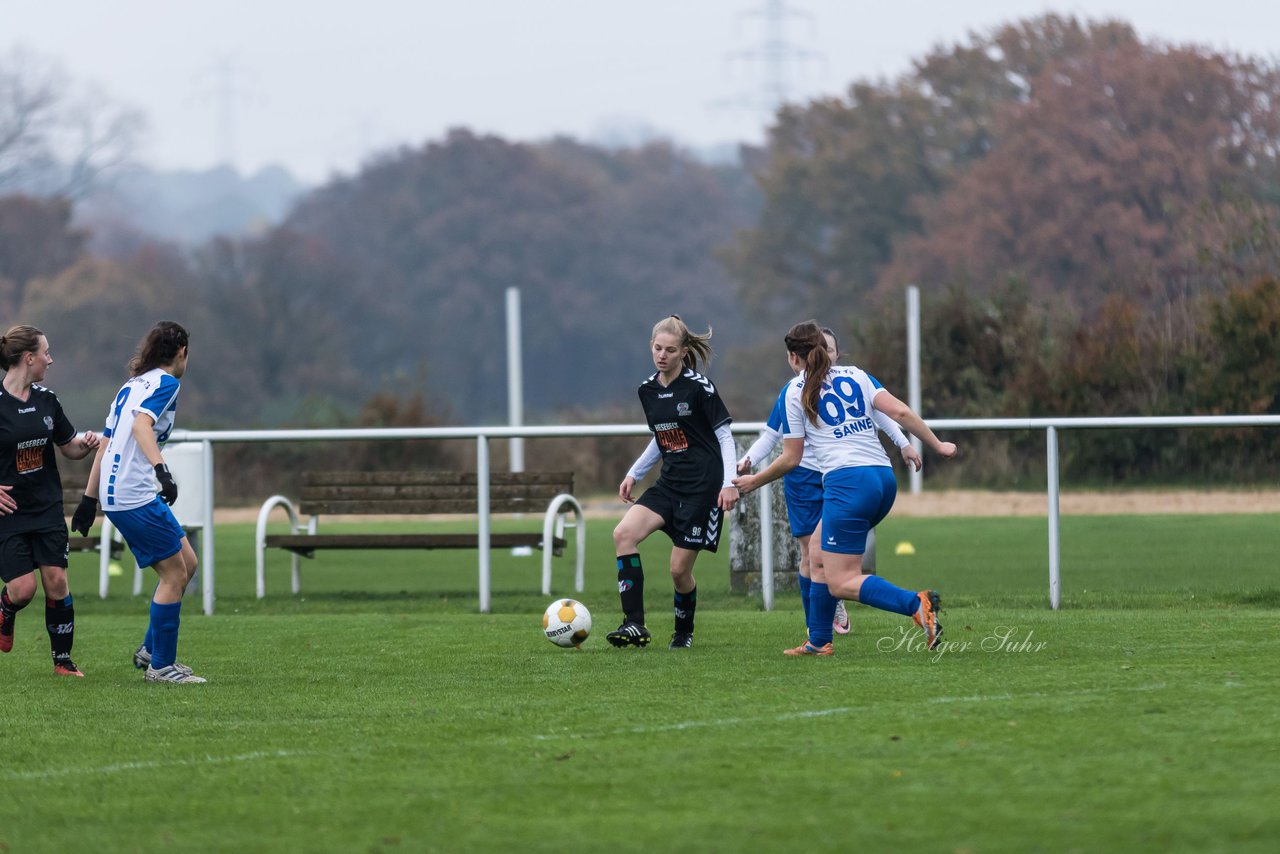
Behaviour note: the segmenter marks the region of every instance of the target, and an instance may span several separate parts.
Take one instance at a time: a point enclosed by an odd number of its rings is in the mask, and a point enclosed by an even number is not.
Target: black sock
[[[694,630],[694,622],[697,600],[697,591],[696,586],[690,592],[681,594],[678,590],[674,594],[675,629],[676,633],[692,634]]]
[[[68,595],[64,600],[46,600],[46,626],[50,639],[52,658],[55,665],[70,661],[74,638],[74,612],[72,596]]]
[[[625,620],[644,625],[644,598],[643,594],[644,576],[640,555],[634,553],[617,557],[619,595]]]
[[[7,586],[0,588],[0,607],[12,613],[16,613],[26,607],[29,602],[21,605],[15,605],[11,600],[7,592]]]

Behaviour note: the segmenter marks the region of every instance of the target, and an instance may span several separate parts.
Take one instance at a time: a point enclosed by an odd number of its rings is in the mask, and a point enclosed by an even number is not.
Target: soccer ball
[[[592,616],[584,604],[572,599],[560,599],[551,603],[544,613],[542,623],[545,636],[553,643],[561,647],[579,647],[589,636],[592,626]]]

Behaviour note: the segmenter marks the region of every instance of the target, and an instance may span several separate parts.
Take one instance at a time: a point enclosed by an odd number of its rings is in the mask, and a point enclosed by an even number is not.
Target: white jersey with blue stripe
[[[820,471],[825,474],[837,469],[855,466],[892,466],[877,434],[877,427],[872,417],[874,397],[884,389],[875,378],[855,366],[832,366],[823,383],[818,405],[817,424],[810,420],[804,410],[801,395],[805,385],[803,377],[798,377],[786,386],[786,420],[783,433],[784,438],[804,438],[806,451],[812,449]]]
[[[99,497],[104,510],[128,510],[143,506],[154,500],[158,491],[152,464],[147,460],[132,435],[137,413],[146,411],[154,421],[153,429],[158,445],[164,446],[173,427],[180,381],[162,369],[156,368],[128,380],[120,390],[108,414],[103,432],[106,449],[100,474]]]

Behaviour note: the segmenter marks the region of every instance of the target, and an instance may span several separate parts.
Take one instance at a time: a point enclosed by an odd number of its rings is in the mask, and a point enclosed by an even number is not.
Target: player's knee
[[[47,599],[55,601],[60,601],[66,598],[69,594],[69,586],[64,572],[45,579],[44,588],[45,595]]]
[[[631,553],[638,545],[635,535],[621,523],[613,530],[613,539],[618,554]]]
[[[4,584],[8,592],[9,600],[15,605],[23,607],[31,601],[35,594],[36,586],[34,573],[29,573]]]

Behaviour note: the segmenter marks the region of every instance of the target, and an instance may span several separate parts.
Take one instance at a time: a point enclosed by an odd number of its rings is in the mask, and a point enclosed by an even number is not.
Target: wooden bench
[[[312,558],[321,549],[416,550],[475,548],[480,550],[481,611],[488,610],[488,553],[491,548],[533,547],[543,550],[542,594],[550,596],[552,556],[564,554],[564,513],[574,511],[576,532],[576,591],[581,592],[584,584],[585,532],[582,508],[573,495],[573,474],[568,472],[500,472],[489,475],[487,508],[481,506],[481,493],[475,472],[415,471],[377,472],[362,471],[302,472],[297,510],[288,498],[278,495],[268,498],[260,510],[256,533],[257,555],[257,598],[265,597],[265,552],[270,547],[292,552],[292,592],[300,592],[299,557]],[[478,533],[318,534],[319,516],[425,516],[438,514],[478,514],[481,524]],[[542,530],[511,533],[489,532],[489,515],[495,513],[541,514],[543,521]],[[291,534],[266,534],[267,518],[277,505],[287,508]],[[309,517],[305,523],[299,522],[299,513]]]
[[[74,532],[69,533],[69,551],[74,552],[93,552],[101,554],[104,542],[109,544],[108,553],[110,559],[118,558],[122,554],[124,546],[122,541],[112,536],[113,527],[100,511],[94,523],[101,525],[99,536],[81,536]],[[69,526],[71,518],[79,504],[83,493],[83,487],[68,486],[64,484],[63,495],[64,512]]]
[[[108,594],[111,564],[122,556],[126,544],[100,509],[94,523],[100,526],[97,536],[81,536],[73,531],[69,532],[68,547],[69,552],[85,553],[90,552],[99,554],[99,597],[105,599]],[[63,503],[68,525],[84,493],[83,486],[78,486],[64,478],[63,483]]]

